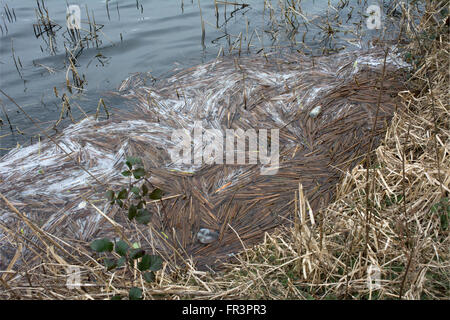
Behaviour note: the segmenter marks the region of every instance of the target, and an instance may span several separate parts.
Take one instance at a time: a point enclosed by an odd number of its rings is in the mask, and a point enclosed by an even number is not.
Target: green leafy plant
[[[145,250],[131,246],[129,246],[127,242],[120,240],[114,243],[110,240],[106,238],[95,240],[90,245],[91,249],[99,253],[109,253],[113,256],[113,250],[116,255],[112,257],[105,256],[103,260],[106,270],[109,271],[118,268],[126,267],[132,269],[134,268],[134,261],[137,261],[137,269],[142,272],[142,275],[145,281],[152,282],[155,278],[155,272],[161,269],[163,262],[161,256],[147,254]],[[133,296],[137,296],[134,293]],[[130,295],[131,297],[131,290]]]
[[[146,209],[146,199],[151,200],[162,200],[163,191],[158,188],[154,188],[150,193],[149,184],[151,187],[151,183],[145,178],[148,174],[142,166],[143,164],[141,158],[131,157],[127,157],[126,164],[128,169],[122,172],[123,176],[136,179],[134,181],[130,180],[129,188],[123,188],[117,192],[110,190],[106,191],[106,196],[111,205],[116,204],[125,209],[128,210],[128,218],[130,221],[134,219],[138,222],[144,224],[148,224],[151,219],[151,215],[150,211]],[[142,186],[138,187],[139,183]]]
[[[123,188],[117,192],[109,189],[106,193],[106,197],[111,205],[118,205],[119,207],[128,211],[128,219],[143,224],[148,224],[151,220],[151,212],[146,208],[147,200],[162,200],[163,190],[155,188],[150,192],[149,186],[153,187],[147,179],[148,173],[144,170],[142,160],[135,157],[127,157],[126,162],[127,170],[123,171],[122,175],[126,177],[130,177],[130,182],[128,188]],[[163,261],[160,256],[148,254],[136,243],[130,245],[127,241],[123,240],[113,241],[107,238],[101,238],[93,241],[90,245],[91,249],[98,253],[104,254],[103,263],[107,272],[119,268],[126,268],[130,270],[135,270],[135,265],[141,273],[144,280],[149,283],[155,281],[155,272],[161,269]],[[129,289],[129,300],[139,300],[143,298],[142,293],[142,289],[135,287]],[[121,300],[123,297],[119,295],[115,295],[110,299],[115,300]]]

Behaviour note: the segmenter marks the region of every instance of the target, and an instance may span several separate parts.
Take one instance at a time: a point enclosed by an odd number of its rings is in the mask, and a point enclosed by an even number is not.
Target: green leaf
[[[117,197],[117,199],[126,199],[128,194],[128,191],[126,189],[122,189],[119,193]]]
[[[116,243],[115,248],[116,253],[117,253],[122,257],[126,255],[129,248],[128,244],[125,241],[121,240]]]
[[[140,192],[139,188],[134,186],[134,187],[131,188],[131,192],[132,192],[137,196],[139,196]]]
[[[127,261],[126,256],[122,256],[122,257],[118,259],[117,263],[117,267],[119,267],[119,268],[124,266],[126,262]]]
[[[110,300],[122,300],[122,296],[118,295],[114,295],[113,298],[112,296]]]
[[[125,172],[124,170],[121,174],[126,177],[131,176],[132,172],[131,174],[131,171],[127,170]]]
[[[137,209],[141,209],[145,206],[143,205],[146,204],[146,202],[141,200],[137,205]]]
[[[143,196],[145,196],[148,192],[149,191],[148,188],[145,183],[144,183],[141,188],[142,190]]]
[[[150,256],[146,254],[146,255],[143,256],[141,260],[137,265],[139,270],[142,271],[148,270],[150,268],[151,258]]]
[[[140,209],[137,214],[135,218],[137,222],[141,223],[142,224],[147,224],[150,222],[151,218],[151,214],[145,209]]]
[[[141,289],[136,287],[132,287],[129,291],[129,299],[132,300],[142,300],[142,291]]]
[[[105,266],[107,269],[107,271],[109,271],[117,267],[117,261],[116,261],[113,259],[105,259],[104,262]]]
[[[147,272],[143,274],[143,277],[146,282],[149,283],[153,282],[155,280],[155,276],[154,272]]]
[[[131,220],[135,217],[137,213],[137,209],[134,205],[130,205],[129,209],[128,210],[128,216],[129,220]]]
[[[132,168],[132,163],[130,161],[126,161],[126,164],[131,171]]]
[[[139,168],[134,170],[133,171],[133,175],[136,179],[140,179],[141,177],[145,176],[145,172],[144,168]]]
[[[113,244],[109,239],[105,238],[101,239],[95,240],[90,244],[91,249],[97,252],[106,252],[104,251],[111,252],[113,249]]]
[[[107,190],[106,195],[106,196],[108,200],[108,201],[112,202],[115,198],[115,194],[114,191],[110,190]]]
[[[133,259],[138,259],[145,255],[145,250],[138,248],[140,249],[132,249],[130,252],[130,258]]]
[[[119,199],[117,199],[116,202],[122,209],[123,207],[123,201]]]
[[[128,162],[132,165],[138,164],[142,164],[142,160],[140,158],[136,157],[134,157],[130,156],[126,158],[127,162]]]
[[[163,191],[158,188],[157,188],[152,191],[152,192],[149,196],[150,199],[155,200],[159,200],[163,197],[162,196]]]
[[[157,271],[161,269],[163,261],[161,257],[157,255],[150,255],[150,270],[153,271]]]
[[[141,159],[136,157],[131,157],[131,156],[126,158],[126,164],[131,171],[133,167],[133,166],[138,164],[142,165],[142,161]]]

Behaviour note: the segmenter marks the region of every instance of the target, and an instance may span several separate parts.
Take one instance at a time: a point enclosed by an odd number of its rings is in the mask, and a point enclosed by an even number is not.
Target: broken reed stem
[[[200,11],[201,25],[202,30],[201,43],[204,48],[205,48],[205,24],[203,19],[201,6],[200,1],[201,0],[198,0],[198,6]]]
[[[107,108],[105,103],[103,99],[104,98],[100,98],[100,100],[99,100],[95,116],[95,120],[99,119],[98,118],[99,113],[100,109],[100,106],[103,106],[103,108],[105,111],[107,118],[108,120],[110,116],[110,115]]]
[[[13,40],[11,37],[11,47],[13,60],[17,71],[21,79],[23,79],[22,73],[20,72],[17,61],[16,62],[15,52],[13,44]],[[20,60],[19,61],[20,63]]]
[[[379,113],[381,101],[382,94],[384,89],[384,81],[386,69],[386,60],[388,55],[389,49],[385,47],[385,52],[384,56],[382,74],[381,76],[379,92],[376,104],[376,112],[374,121],[371,132],[369,143],[369,147],[367,152],[365,161],[366,169],[366,224],[366,250],[365,248],[366,264],[368,261],[369,237],[369,228],[371,221],[371,213],[370,192],[370,186],[369,179],[370,175],[371,159],[370,155],[373,145]],[[373,178],[375,180],[375,172]]]

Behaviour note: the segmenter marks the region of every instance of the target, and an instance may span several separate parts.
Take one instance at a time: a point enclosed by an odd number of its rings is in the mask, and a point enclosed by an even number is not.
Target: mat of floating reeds
[[[135,107],[135,111],[118,114],[109,120],[99,121],[90,118],[70,126],[50,140],[13,151],[3,157],[0,166],[1,192],[16,208],[49,234],[74,246],[102,237],[118,238],[116,227],[99,213],[99,209],[120,226],[129,239],[161,255],[170,262],[181,264],[189,258],[200,268],[216,268],[247,246],[257,243],[268,232],[281,225],[293,223],[296,205],[295,191],[302,185],[313,214],[332,200],[336,184],[342,176],[365,156],[370,146],[375,148],[397,106],[397,94],[402,88],[401,64],[392,53],[387,56],[383,78],[384,52],[374,50],[369,52],[344,53],[316,58],[289,53],[280,58],[262,57],[224,58],[182,71],[151,86],[145,84],[145,74],[134,75],[122,83],[117,93]],[[280,160],[278,172],[273,175],[261,175],[261,163],[250,165],[216,164],[197,164],[185,165],[173,162],[167,150],[175,145],[171,138],[173,131],[182,128],[192,131],[195,121],[201,121],[204,129],[279,129]],[[151,172],[150,183],[164,191],[163,201],[156,201],[146,204],[153,215],[148,226],[137,225],[126,218],[126,213],[106,202],[104,195],[107,188],[117,190],[128,183],[129,179],[121,176],[126,156],[142,157],[146,169]],[[0,209],[2,225],[18,231],[24,224],[11,209],[2,202]],[[196,236],[201,227],[219,232],[218,240],[208,244],[200,243]],[[15,251],[8,243],[7,234],[3,233],[1,252],[3,267]],[[29,262],[39,261],[39,254],[30,250],[24,253]],[[310,112],[320,106],[320,113],[313,117]],[[30,241],[36,241],[30,234]]]

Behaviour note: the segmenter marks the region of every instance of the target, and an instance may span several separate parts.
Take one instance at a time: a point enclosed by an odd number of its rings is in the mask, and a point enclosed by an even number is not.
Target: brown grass
[[[281,226],[273,233],[264,232],[261,243],[248,247],[236,256],[237,261],[224,265],[224,270],[213,272],[200,271],[184,257],[184,264],[168,264],[158,273],[155,284],[145,284],[139,273],[131,274],[123,270],[112,273],[104,272],[104,267],[86,248],[86,243],[73,239],[70,244],[32,223],[3,194],[1,201],[29,227],[28,233],[12,228],[2,222],[0,226],[17,248],[0,280],[4,289],[0,293],[0,297],[8,299],[94,299],[110,298],[114,294],[126,294],[130,286],[142,286],[147,299],[233,299],[399,299],[448,299],[450,290],[449,234],[450,136],[448,103],[449,99],[448,18],[439,17],[438,9],[448,5],[447,1],[427,5],[427,13],[416,27],[411,20],[404,30],[411,42],[404,48],[416,62],[407,84],[408,89],[399,93],[402,105],[394,115],[379,146],[350,171],[343,171],[342,178],[335,188],[335,200],[326,207],[313,203],[310,186],[299,183],[286,189],[284,196],[293,200],[290,210],[294,225]],[[69,266],[76,266],[81,274],[83,287],[69,290],[66,285]],[[21,257],[23,245],[28,247],[34,256],[17,270],[15,264]],[[370,271],[380,270],[380,287],[369,286],[367,282]],[[378,91],[369,98],[375,111],[379,113],[382,100]],[[425,32],[439,35],[432,40]],[[367,134],[369,143],[375,135]],[[382,83],[389,80],[381,75]]]

